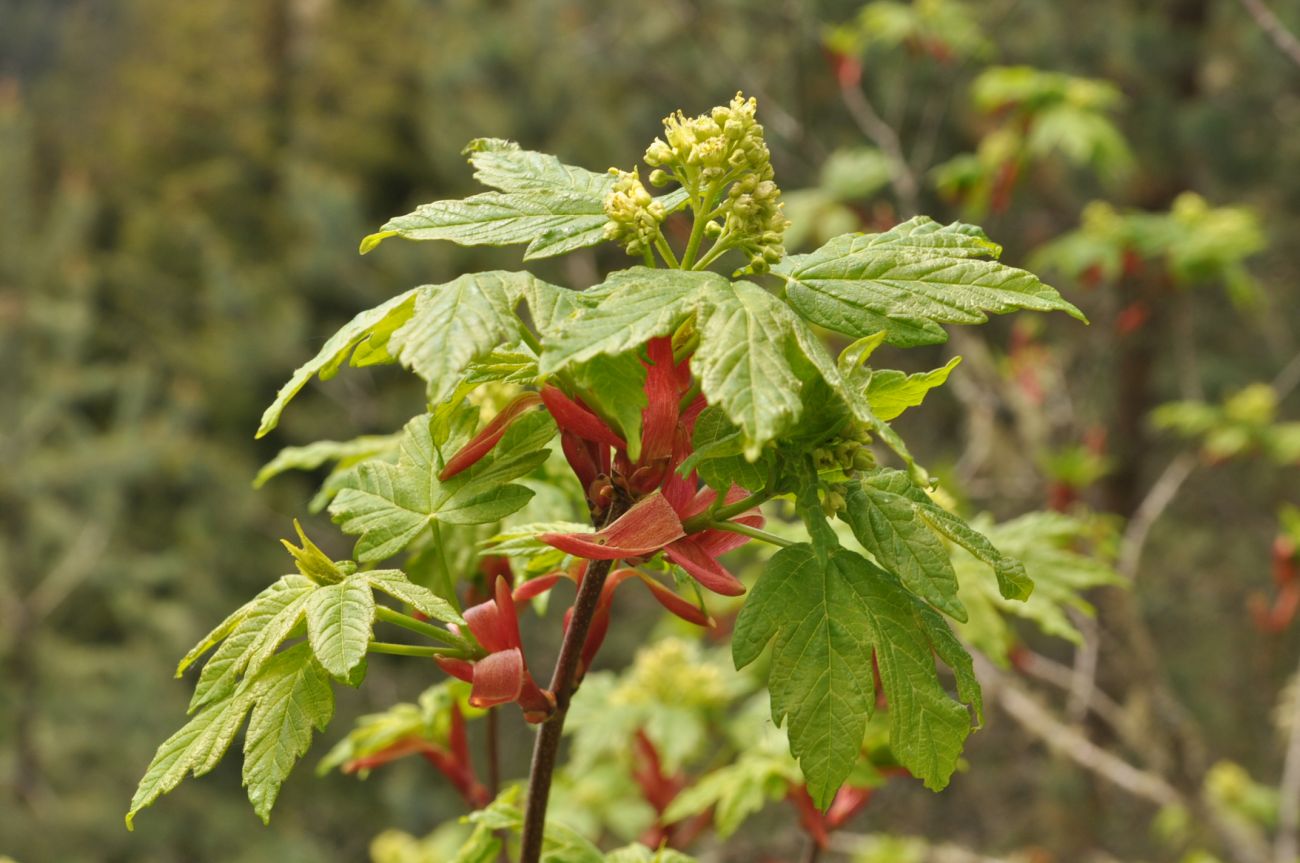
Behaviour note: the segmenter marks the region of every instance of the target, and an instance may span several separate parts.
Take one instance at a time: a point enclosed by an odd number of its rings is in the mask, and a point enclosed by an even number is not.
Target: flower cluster
[[[773,178],[769,153],[763,138],[763,128],[756,120],[756,100],[752,97],[747,100],[738,92],[729,105],[716,107],[708,114],[688,119],[680,110],[664,119],[665,139],[656,138],[646,151],[645,162],[675,177],[679,182],[689,176],[697,178],[705,184],[723,184],[745,174],[754,174],[764,181]]]
[[[629,254],[638,255],[649,249],[659,232],[659,227],[666,215],[663,205],[652,197],[641,181],[637,171],[623,172],[612,168],[609,172],[617,178],[611,192],[604,200],[604,210],[609,219],[604,228],[604,235],[607,240],[623,245]]]
[[[714,211],[698,216],[709,218],[706,232],[728,248],[735,248],[748,255],[750,272],[764,272],[784,256],[783,235],[789,223],[785,218],[761,125],[755,119],[757,100],[737,94],[728,106],[715,107],[710,113],[687,119],[680,111],[664,119],[665,139],[657,138],[646,151],[645,161],[656,169],[650,176],[651,184],[662,185],[672,179],[702,196],[708,204],[728,183],[732,184]]]
[[[872,440],[870,432],[864,424],[854,423],[839,434],[815,449],[812,455],[819,473],[838,472],[846,476],[856,471],[869,470],[875,466],[875,457],[869,446]],[[818,495],[824,513],[830,517],[843,510],[846,504],[847,488],[843,483],[832,483],[819,486]]]
[[[719,234],[738,238],[737,245],[750,256],[749,270],[756,273],[765,272],[784,257],[783,234],[789,224],[779,200],[780,190],[771,179],[760,179],[752,174],[739,180],[729,188],[726,208],[728,214]]]
[[[870,446],[872,439],[870,431],[865,424],[853,423],[835,437],[827,441],[813,451],[818,471],[838,469],[846,473],[854,471],[868,470],[875,467],[875,458]]]

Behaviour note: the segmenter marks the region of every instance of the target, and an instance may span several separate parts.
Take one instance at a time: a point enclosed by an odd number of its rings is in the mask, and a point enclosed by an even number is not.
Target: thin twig
[[[1140,768],[1090,741],[1082,732],[1057,718],[1044,706],[1018,686],[1013,679],[996,668],[983,657],[974,655],[975,666],[983,688],[995,698],[1005,713],[1052,751],[1132,795],[1162,807],[1178,804],[1195,813],[1210,827],[1233,858],[1241,863],[1268,863],[1268,852],[1261,836],[1247,825],[1227,817],[1213,804],[1184,796],[1161,775]]]
[[[1074,683],[1075,669],[1032,651],[1024,651],[1017,663],[1017,668],[1028,676],[1056,687],[1066,692],[1070,692]],[[1118,733],[1122,734],[1125,726],[1124,712],[1121,705],[1100,689],[1094,688],[1086,705],[1087,709]]]
[[[1149,490],[1135,511],[1126,528],[1121,541],[1116,571],[1126,580],[1132,583],[1137,578],[1144,549],[1150,532],[1155,523],[1166,510],[1197,465],[1197,457],[1191,453],[1184,453],[1174,457]]]
[[[1296,685],[1291,688],[1292,703],[1289,712],[1290,723],[1282,776],[1279,784],[1278,813],[1278,822],[1273,854],[1275,863],[1294,863],[1300,855],[1300,670],[1297,670]]]
[[[1296,354],[1288,363],[1275,377],[1271,385],[1279,401],[1285,398],[1300,384],[1300,354]]]
[[[1097,693],[1096,676],[1100,652],[1099,630],[1095,618],[1076,610],[1072,610],[1070,615],[1083,640],[1076,652],[1068,690],[1067,714],[1072,722],[1080,722],[1086,715]]]
[[[1005,712],[1023,728],[1038,738],[1052,751],[1073,761],[1080,766],[1135,796],[1164,807],[1180,802],[1181,796],[1164,778],[1139,768],[1088,740],[1079,730],[1060,721],[1036,700],[1016,685],[1012,679],[992,666],[986,659],[976,656],[976,668],[985,690],[991,692]]]
[[[916,215],[918,206],[918,182],[904,155],[898,135],[894,129],[880,117],[860,87],[855,84],[847,83],[840,87],[842,99],[851,117],[862,132],[878,146],[892,164],[891,183],[898,198],[904,216]]]
[[[1295,65],[1300,66],[1300,42],[1262,0],[1239,0],[1240,5],[1244,8],[1280,51]]]

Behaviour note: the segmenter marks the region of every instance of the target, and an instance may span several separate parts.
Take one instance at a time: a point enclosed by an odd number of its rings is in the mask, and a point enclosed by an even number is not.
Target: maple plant
[[[328,761],[363,771],[405,755],[424,755],[479,813],[477,830],[457,860],[493,860],[519,831],[519,859],[653,859],[643,845],[605,858],[545,819],[570,703],[612,626],[614,590],[638,582],[669,612],[695,625],[712,626],[711,597],[744,597],[730,640],[734,665],[764,667],[772,720],[785,729],[804,822],[821,831],[861,803],[862,792],[840,798],[877,714],[894,768],[937,790],[946,786],[982,706],[970,655],[945,618],[967,620],[952,557],[958,547],[980,562],[1003,600],[1026,600],[1033,586],[1022,566],[941,503],[889,420],[921,401],[953,368],[913,376],[869,365],[875,349],[945,342],[944,324],[975,324],[1016,309],[1081,313],[1031,273],[998,263],[1000,248],[975,227],[914,218],[882,233],[840,235],[808,255],[785,255],[786,219],[753,99],[737,98],[698,118],[674,113],[644,155],[652,194],[636,170],[594,173],[502,140],[476,140],[465,150],[478,180],[494,191],[422,206],[362,241],[363,254],[391,237],[482,245],[526,244],[524,261],[615,242],[638,262],[580,290],[551,284],[525,271],[471,272],[446,284],[417,287],[355,317],[294,374],[265,413],[258,436],[271,432],[287,404],[313,377],[330,378],[344,365],[402,364],[427,383],[427,409],[395,434],[288,449],[264,473],[336,463],[317,501],[355,542],[354,560],[333,561],[298,528],[298,542],[284,542],[297,565],[212,630],[179,664],[178,675],[204,657],[186,724],[160,746],[130,805],[127,822],[186,777],[212,771],[245,723],[243,777],[254,810],[267,820],[285,777],[332,716],[335,685],[361,686],[371,654],[407,657],[453,679],[398,716],[349,737]],[[512,703],[538,729],[526,791],[497,792],[473,768],[465,725]],[[546,678],[525,657],[519,618],[551,592],[565,597],[558,660]],[[749,589],[722,559],[748,542],[776,548]],[[641,780],[652,792],[667,782],[650,755]],[[379,623],[408,640],[379,640]],[[848,345],[832,356],[829,338]]]

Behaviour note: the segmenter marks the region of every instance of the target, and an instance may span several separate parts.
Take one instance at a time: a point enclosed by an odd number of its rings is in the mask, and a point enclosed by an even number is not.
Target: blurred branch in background
[[[1300,41],[1294,35],[1262,0],[1237,0],[1251,16],[1278,49],[1293,63],[1300,67]]]
[[[1237,863],[1268,863],[1269,856],[1264,837],[1248,825],[1225,817],[1212,806],[1188,799],[1160,775],[1138,767],[1091,742],[1076,728],[1062,722],[1034,698],[981,657],[976,656],[977,672],[986,690],[1011,718],[1055,753],[1070,760],[1126,792],[1159,807],[1179,806],[1199,810]]]
[[[1300,667],[1293,676],[1291,685],[1284,690],[1284,697],[1279,708],[1280,717],[1286,736],[1282,773],[1279,784],[1278,819],[1277,832],[1274,847],[1274,863],[1294,863],[1300,856]]]

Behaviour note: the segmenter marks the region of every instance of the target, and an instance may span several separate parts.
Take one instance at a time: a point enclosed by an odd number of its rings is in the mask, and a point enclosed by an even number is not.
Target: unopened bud
[[[672,149],[666,142],[661,139],[656,139],[645,152],[644,161],[648,164],[654,166],[664,165],[671,162],[673,156]]]

